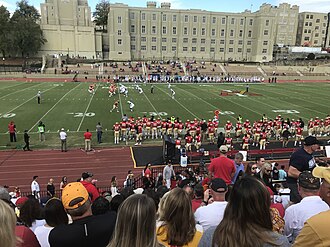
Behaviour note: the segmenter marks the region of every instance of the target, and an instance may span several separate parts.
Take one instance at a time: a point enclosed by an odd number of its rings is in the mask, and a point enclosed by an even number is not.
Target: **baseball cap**
[[[316,178],[321,178],[325,179],[329,184],[330,182],[330,167],[325,167],[317,166],[313,169],[313,173],[312,171],[313,176],[318,177]]]
[[[220,178],[216,178],[212,180],[210,184],[210,187],[213,191],[218,192],[220,193],[228,191],[227,190],[227,186],[224,180]]]
[[[309,146],[316,144],[321,145],[322,143],[321,141],[317,140],[317,138],[313,136],[309,136],[305,138],[304,141],[304,145]]]
[[[64,131],[66,129],[62,128],[61,127],[61,131]]]
[[[65,209],[75,209],[81,206],[89,199],[89,195],[85,187],[79,182],[74,182],[67,184],[64,188],[62,192],[62,202]]]
[[[301,172],[298,178],[298,182],[299,186],[300,186],[306,189],[314,190],[318,190],[320,187],[320,179],[313,176],[311,171],[304,171],[302,172]]]
[[[227,153],[228,151],[228,147],[224,145],[221,145],[219,149],[220,152],[223,153]]]
[[[15,203],[17,207],[21,207],[28,199],[28,197],[21,197],[17,199]]]
[[[89,172],[83,172],[81,176],[83,178],[81,179],[86,179],[90,177],[93,177],[93,174]]]

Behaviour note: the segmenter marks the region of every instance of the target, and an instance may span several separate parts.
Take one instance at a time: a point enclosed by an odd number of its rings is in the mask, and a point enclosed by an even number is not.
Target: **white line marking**
[[[0,98],[1,99],[2,99],[10,95],[15,94],[19,92],[26,91],[24,90],[29,90],[33,87],[38,86],[45,84],[46,83],[39,84],[41,83],[37,84],[33,86],[29,87],[16,91],[13,92],[5,95],[1,97]],[[19,85],[21,85],[20,83]]]
[[[143,93],[145,97],[152,107],[159,117],[162,118],[162,117],[159,113],[155,107],[144,92]]]
[[[90,98],[90,100],[86,108],[83,116],[79,125],[77,129],[77,131],[79,131],[84,120],[87,112],[93,99],[96,92],[99,86],[99,84],[98,84],[93,94]]]
[[[47,112],[29,129],[29,133],[43,118],[59,104],[68,94],[82,84],[80,82],[78,85],[73,88],[61,97]]]
[[[123,110],[121,98],[121,95],[119,91],[119,86],[117,89],[119,97],[119,100],[121,112],[121,116],[123,117]]]

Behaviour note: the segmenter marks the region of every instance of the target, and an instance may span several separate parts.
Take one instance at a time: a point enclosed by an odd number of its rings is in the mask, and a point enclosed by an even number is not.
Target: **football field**
[[[89,82],[37,82],[3,81],[0,84],[0,148],[7,148],[20,147],[23,143],[23,133],[25,129],[29,130],[32,148],[59,148],[59,142],[58,132],[63,127],[68,133],[68,147],[78,147],[83,145],[83,134],[87,128],[95,132],[96,122],[101,122],[104,130],[102,147],[113,143],[112,127],[115,122],[120,121],[123,114],[135,117],[146,115],[164,118],[174,116],[184,120],[213,118],[215,110],[220,110],[220,127],[228,120],[234,122],[239,114],[245,119],[254,120],[260,119],[263,113],[271,119],[280,114],[285,118],[302,118],[306,123],[309,119],[317,116],[322,119],[329,114],[330,96],[330,83],[307,83],[249,84],[249,93],[246,93],[246,84],[231,83],[227,84],[172,84],[171,88],[176,92],[173,100],[168,84],[154,84],[154,94],[151,93],[151,85],[139,84],[144,93],[139,93],[134,84],[125,84],[129,90],[127,98],[117,94],[109,99],[108,86],[105,82],[96,83],[95,94],[90,94],[88,90]],[[18,143],[10,145],[7,126],[10,121],[15,121],[18,133]],[[46,141],[42,143],[38,141],[37,127],[40,120],[46,125]],[[110,111],[115,100],[119,100],[119,113]],[[41,104],[38,106],[36,96],[39,89],[42,94]],[[135,105],[133,113],[129,111],[129,105],[126,101],[133,101]]]

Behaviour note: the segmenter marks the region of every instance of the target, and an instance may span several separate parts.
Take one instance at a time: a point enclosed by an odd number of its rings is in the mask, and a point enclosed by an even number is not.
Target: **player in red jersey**
[[[232,150],[233,146],[232,138],[229,136],[225,137],[224,145],[225,144],[227,146],[228,150]]]
[[[324,125],[324,134],[325,136],[329,136],[330,134],[330,116],[328,115],[325,120]]]
[[[242,125],[240,121],[239,120],[236,124],[235,129],[235,133],[237,140],[241,137],[242,131]]]
[[[196,126],[194,122],[192,121],[191,120],[190,125],[189,132],[192,137],[194,138],[196,134]]]
[[[173,125],[171,121],[172,120],[168,120],[167,125],[167,134],[169,135],[173,135]]]
[[[152,139],[158,139],[157,124],[158,126],[157,121],[158,120],[154,120],[152,123],[151,128],[152,126]]]
[[[179,123],[176,119],[173,125],[174,126],[173,133],[174,138],[177,138],[178,136],[178,131]]]
[[[250,139],[248,135],[249,134],[245,134],[243,138],[242,145],[242,149],[245,150],[249,150]]]
[[[163,138],[166,134],[167,128],[167,123],[165,119],[164,120],[163,118],[161,128],[162,136]]]
[[[315,136],[320,136],[320,122],[321,122],[319,118],[320,117],[316,117],[314,121],[313,132]]]
[[[176,137],[175,144],[176,149],[180,150],[181,148],[181,139],[179,136],[177,139]]]
[[[214,124],[210,124],[210,126],[208,128],[208,138],[210,143],[213,144],[214,144],[214,139],[215,129],[213,125]]]
[[[202,137],[200,133],[197,135],[196,134],[195,141],[195,146],[197,150],[198,151],[201,146],[201,141]]]
[[[308,135],[310,136],[314,134],[314,122],[313,118],[311,118],[308,123]]]
[[[127,133],[127,126],[128,128],[127,123],[126,121],[122,121],[120,125],[121,129],[121,137],[120,139],[124,141],[126,141]]]
[[[230,136],[230,133],[233,127],[232,123],[228,120],[225,126],[225,134],[226,136]]]
[[[129,128],[129,140],[135,139],[136,135],[136,127],[135,129],[136,125],[134,119],[130,121]]]
[[[258,146],[259,140],[260,140],[260,136],[262,131],[260,124],[257,124],[254,135],[254,141],[252,145]]]
[[[182,136],[183,131],[184,127],[184,126],[181,120],[179,120],[178,129],[178,135],[181,136]]]
[[[119,137],[120,133],[119,135],[120,131],[120,125],[117,121],[113,126],[114,134],[114,142],[115,144],[119,144],[119,139],[120,135]]]
[[[144,137],[145,139],[151,137],[151,133],[152,121],[149,119],[147,119],[146,124],[146,128],[145,137]]]
[[[189,134],[187,134],[185,138],[186,145],[185,146],[187,151],[191,151],[191,148],[193,140],[192,136]]]
[[[138,123],[136,126],[136,141],[135,145],[140,145],[142,144],[142,140],[143,128],[142,123]]]
[[[297,126],[295,132],[296,133],[294,145],[295,147],[299,141],[299,147],[301,144],[301,142],[303,138],[303,128],[302,128],[299,126]]]
[[[260,135],[260,139],[259,142],[260,146],[260,150],[265,150],[266,146],[267,138],[267,133],[264,131],[262,131]]]
[[[116,110],[117,114],[119,112],[118,107],[119,109],[119,105],[118,100],[116,100],[113,105],[112,109],[109,111],[112,112],[114,110]]]

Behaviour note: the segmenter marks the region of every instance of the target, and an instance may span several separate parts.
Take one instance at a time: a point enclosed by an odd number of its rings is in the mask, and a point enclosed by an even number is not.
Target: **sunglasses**
[[[252,167],[251,170],[256,170],[258,168],[256,167]]]
[[[268,172],[272,172],[272,170],[265,170]]]

